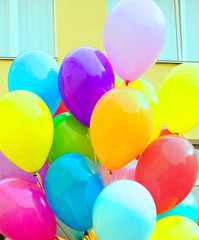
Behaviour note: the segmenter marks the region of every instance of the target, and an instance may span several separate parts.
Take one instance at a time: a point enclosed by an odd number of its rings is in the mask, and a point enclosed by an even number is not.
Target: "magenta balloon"
[[[166,25],[163,13],[157,4],[151,0],[122,0],[112,10],[108,16],[104,28],[103,38],[104,40],[104,47],[107,55],[114,69],[121,79],[129,81],[133,81],[137,79],[147,71],[156,61],[162,52],[166,38]]]
[[[88,127],[90,126],[90,120],[92,112],[96,104],[101,97],[108,91],[114,87],[115,83],[115,79],[113,70],[111,64],[103,53],[96,49],[91,47],[79,47],[70,52],[65,58],[61,66],[59,74],[59,85],[60,93],[64,103],[74,117],[78,120],[83,124]]]
[[[135,178],[135,174],[136,166],[138,161],[137,160],[133,160],[133,161],[126,165],[124,167],[117,170],[113,170],[112,172],[113,173],[109,175],[109,170],[107,170],[101,163],[98,167],[99,170],[102,176],[104,183],[105,187],[106,186],[113,182],[120,180],[134,180]]]
[[[24,178],[35,183],[37,183],[37,177],[34,177],[33,174],[25,171],[20,168],[12,162],[0,151],[0,180],[7,178],[15,177],[19,177]],[[44,187],[45,182],[45,178],[50,165],[47,160],[42,168],[38,171],[38,172],[41,177],[43,185]]]
[[[44,191],[40,189],[37,185],[29,181],[19,178],[9,178],[0,181],[0,232],[4,235],[14,240],[52,240],[55,235],[56,231],[56,223],[55,216],[50,207],[47,201]]]

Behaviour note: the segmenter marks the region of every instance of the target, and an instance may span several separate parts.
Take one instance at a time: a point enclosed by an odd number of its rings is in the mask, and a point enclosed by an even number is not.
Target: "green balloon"
[[[93,161],[95,164],[95,158],[94,151],[92,147],[89,132],[89,128],[88,128],[83,125],[74,117],[73,117],[71,113],[65,113],[57,115],[53,120],[54,124],[54,137],[52,146],[50,151],[48,160],[51,163],[59,157],[65,154],[70,153],[78,153],[83,155],[87,157]]]
[[[116,84],[120,82],[121,80],[119,76],[114,72],[115,76],[115,82]]]

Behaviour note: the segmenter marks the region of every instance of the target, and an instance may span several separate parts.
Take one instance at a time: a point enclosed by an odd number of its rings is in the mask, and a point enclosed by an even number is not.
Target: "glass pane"
[[[120,0],[107,0],[107,8],[108,14],[111,10]]]
[[[9,57],[10,55],[10,40],[9,35],[10,35],[9,13],[9,1],[7,0],[0,0],[0,37],[0,57]]]
[[[159,59],[159,60],[166,61],[178,61],[178,57],[177,36],[176,22],[175,7],[175,1],[173,0],[154,0],[159,6],[163,12],[166,20],[167,28],[167,34],[166,43],[163,51]]]
[[[182,41],[182,47],[183,51],[182,55],[183,61],[199,61],[199,10],[199,1],[197,0],[181,0],[181,21]]]
[[[53,0],[28,0],[30,1],[24,0],[18,0],[17,13],[18,17],[17,19],[18,23],[16,27],[17,29],[17,33],[18,41],[15,42],[15,56],[25,50],[32,49],[39,49],[44,51],[48,53],[54,57],[54,36],[53,13]]]

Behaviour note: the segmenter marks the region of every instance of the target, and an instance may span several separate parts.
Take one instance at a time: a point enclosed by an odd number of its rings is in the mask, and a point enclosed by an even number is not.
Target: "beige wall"
[[[102,51],[103,51],[103,43],[102,39],[103,33],[103,27],[106,19],[107,13],[107,1],[105,0],[57,0],[57,22],[58,44],[58,55],[59,61],[58,59],[59,65],[67,53],[73,49],[80,46],[90,46],[95,47]]]
[[[97,48],[103,52],[103,43],[102,39],[103,27],[107,14],[107,1],[105,0],[57,0],[57,35],[58,57],[58,63],[60,64],[68,52],[77,47],[82,46],[92,46]],[[157,89],[160,89],[161,84],[164,78],[170,70],[174,68],[177,64],[168,64],[158,63],[142,77],[147,80],[153,84]],[[11,60],[0,60],[0,97],[8,92],[7,83],[7,78],[9,69],[12,62]],[[192,131],[185,136],[191,139],[199,139],[199,128]]]

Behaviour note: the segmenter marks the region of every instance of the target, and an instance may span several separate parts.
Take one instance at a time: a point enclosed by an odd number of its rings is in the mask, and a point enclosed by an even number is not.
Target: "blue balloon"
[[[149,240],[154,230],[156,222],[156,207],[153,199],[148,190],[138,183],[134,181],[128,180],[121,180],[112,183],[104,188],[97,198],[94,205],[93,212],[93,225],[96,235],[99,240],[133,240],[131,239],[140,240]]]
[[[158,215],[157,216],[157,220],[159,220],[166,217],[173,216],[183,216],[188,218],[192,220],[197,223],[199,218],[199,205],[196,198],[195,197],[191,192],[184,200],[175,207],[172,209],[162,214]]]
[[[66,154],[60,157],[53,162],[48,171],[45,182],[46,195],[49,203],[52,209],[55,214],[63,223],[76,230],[81,231],[86,231],[92,227],[92,212],[94,203],[97,197],[103,188],[103,181],[101,176],[98,170],[96,165],[90,160],[86,157],[80,154],[70,153],[71,154]]]
[[[39,50],[30,50],[24,52],[17,57],[12,64],[9,71],[8,80],[8,87],[9,91],[22,90],[26,90],[34,93],[40,97],[47,105],[50,110],[52,115],[55,113],[60,103],[61,99],[58,86],[58,78],[59,66],[55,60],[51,56],[44,52]]]

